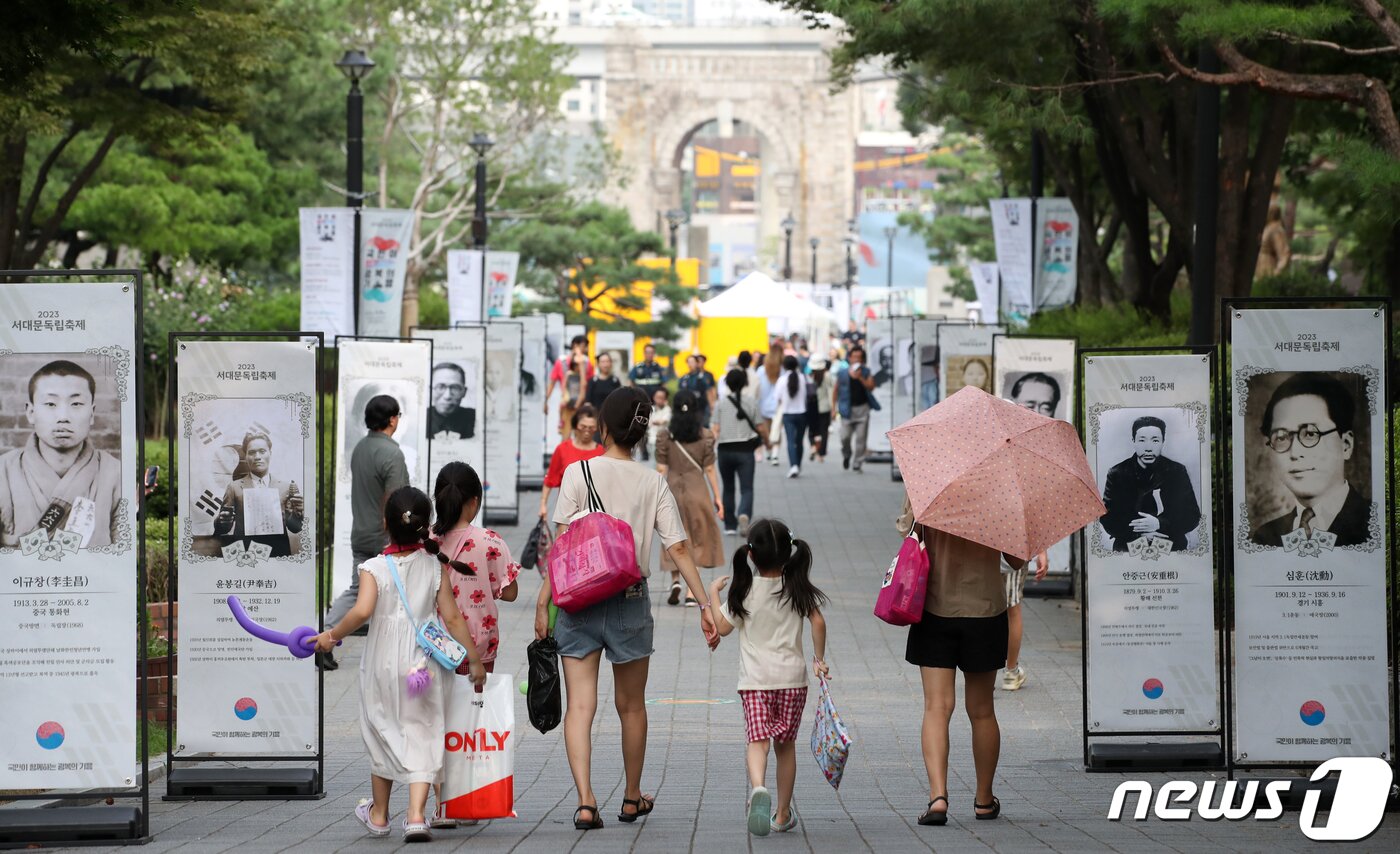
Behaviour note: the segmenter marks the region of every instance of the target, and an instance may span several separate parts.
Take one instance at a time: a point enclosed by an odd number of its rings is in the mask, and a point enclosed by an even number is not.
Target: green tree
[[[970,135],[955,132],[947,134],[940,141],[939,148],[930,155],[928,165],[938,171],[937,186],[932,196],[934,216],[926,217],[917,212],[904,212],[899,217],[899,222],[924,238],[932,257],[948,264],[953,283],[950,294],[965,300],[977,300],[976,294],[967,264],[973,261],[995,261],[991,219],[988,215],[988,201],[1000,196],[999,166],[992,154],[980,140]]]

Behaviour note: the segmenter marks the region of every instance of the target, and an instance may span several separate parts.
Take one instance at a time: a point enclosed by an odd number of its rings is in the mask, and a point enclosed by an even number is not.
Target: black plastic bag
[[[531,724],[543,734],[559,726],[562,718],[562,707],[558,660],[558,646],[552,635],[529,643],[527,650],[529,672],[527,698],[527,708]]]
[[[521,555],[521,566],[526,569],[533,569],[543,565],[543,561],[547,556],[550,543],[550,536],[546,521],[541,519],[530,533]]]

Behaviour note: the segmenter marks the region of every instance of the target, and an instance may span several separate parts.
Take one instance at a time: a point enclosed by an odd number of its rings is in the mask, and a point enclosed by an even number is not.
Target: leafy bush
[[[1179,290],[1172,295],[1172,314],[1170,326],[1163,326],[1127,303],[1104,307],[1074,307],[1035,314],[1021,334],[1033,336],[1078,338],[1080,348],[1175,346],[1185,345],[1189,322],[1190,302],[1189,293]]]

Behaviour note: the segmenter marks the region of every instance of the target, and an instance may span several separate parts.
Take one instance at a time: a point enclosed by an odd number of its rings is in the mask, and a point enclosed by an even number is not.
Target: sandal
[[[949,803],[946,796],[939,796],[929,802],[925,812],[918,819],[918,824],[922,826],[942,826],[947,824],[947,806]],[[945,810],[941,811],[933,811],[932,806],[939,801],[945,802]]]
[[[575,811],[573,821],[576,830],[586,830],[599,829],[604,826],[596,806],[592,805],[581,805]],[[584,810],[588,810],[593,814],[593,818],[587,821],[581,820],[579,816]]]
[[[976,820],[992,820],[999,817],[1001,806],[999,799],[994,796],[992,804],[980,804],[974,803],[974,810],[989,810],[989,812],[983,813],[975,813]]]
[[[752,791],[750,798],[747,822],[747,828],[752,835],[759,836],[766,836],[772,831],[771,794],[764,786],[756,786]]]
[[[653,811],[655,804],[654,798],[642,794],[638,799],[626,799],[622,800],[624,811],[619,811],[618,820],[625,823],[633,823],[639,818],[645,817]],[[624,808],[628,805],[632,805],[636,810],[632,813],[626,813]]]
[[[389,824],[379,825],[372,823],[370,812],[372,801],[368,799],[364,799],[359,802],[354,811],[354,816],[365,828],[370,835],[376,837],[384,837],[389,835],[391,831]]]

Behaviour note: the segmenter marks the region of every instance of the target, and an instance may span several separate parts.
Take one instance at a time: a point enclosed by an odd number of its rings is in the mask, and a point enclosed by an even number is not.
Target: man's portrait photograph
[[[471,439],[476,435],[476,423],[480,391],[467,378],[477,376],[477,366],[471,363],[465,365],[454,361],[444,361],[435,365],[432,372],[429,392],[430,402],[427,414],[428,433],[435,441]]]
[[[1375,487],[1370,481],[1372,446],[1364,376],[1352,372],[1267,372],[1249,378],[1245,422],[1245,493],[1251,542],[1263,547],[1283,547],[1299,538],[1318,541],[1329,546],[1363,546],[1369,542]]]
[[[0,357],[0,386],[5,404],[0,420],[0,545],[18,547],[20,539],[42,528],[49,540],[61,532],[81,536],[80,548],[109,546],[114,542],[116,518],[122,498],[120,405],[111,368],[101,358],[75,354],[11,354]]]
[[[1192,411],[1175,407],[1113,409],[1100,414],[1096,458],[1099,484],[1107,512],[1100,520],[1100,544],[1105,551],[1128,552],[1134,542],[1145,539],[1157,541],[1158,550],[1189,551],[1200,543],[1201,505],[1201,441]]]
[[[1005,375],[1001,397],[1044,416],[1064,420],[1071,420],[1068,413],[1070,384],[1068,374],[1060,371],[1033,371],[1029,372],[1010,372]]]

